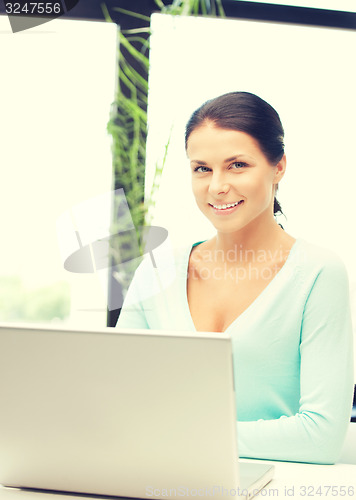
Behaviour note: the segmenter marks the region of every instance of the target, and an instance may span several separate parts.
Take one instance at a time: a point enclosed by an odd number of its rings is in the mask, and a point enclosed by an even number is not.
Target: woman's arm
[[[146,275],[145,269],[141,264],[136,271],[127,292],[116,326],[120,328],[145,329],[149,328],[147,322],[143,303],[141,299],[140,288],[140,282],[143,283],[147,282],[148,277]]]
[[[353,361],[353,338],[351,320],[348,281],[346,270],[340,261],[332,260],[323,267],[316,278],[305,305],[302,323],[300,349],[300,411],[294,416],[289,417],[285,416],[275,420],[262,420],[247,422],[238,422],[238,444],[240,456],[267,459],[330,464],[335,462],[339,457],[350,419],[354,384]]]
[[[177,283],[176,256],[170,248],[158,248],[155,252],[154,259],[149,255],[145,255],[142,261],[137,268],[126,295],[122,309],[118,320],[117,327],[123,328],[146,329],[159,329],[164,328],[173,329],[173,324],[171,318],[171,312],[175,310],[176,305],[174,296],[172,296],[172,288],[174,291],[174,284]]]

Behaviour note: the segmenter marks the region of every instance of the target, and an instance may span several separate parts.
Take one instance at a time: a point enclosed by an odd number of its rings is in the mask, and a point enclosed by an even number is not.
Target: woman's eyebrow
[[[238,154],[224,160],[223,163],[227,163],[233,161],[233,160],[237,160],[241,158],[252,158],[252,157],[246,154]],[[191,163],[196,163],[202,165],[207,165],[208,163],[204,161],[200,160],[191,160]]]
[[[208,164],[204,161],[196,160],[191,160],[191,163],[194,163],[202,165],[206,165]]]
[[[230,162],[234,160],[238,160],[240,158],[253,158],[246,154],[238,154],[236,155],[235,155],[224,160],[224,163]]]

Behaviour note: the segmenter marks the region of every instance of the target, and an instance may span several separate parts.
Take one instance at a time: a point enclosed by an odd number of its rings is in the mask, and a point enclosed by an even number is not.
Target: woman
[[[244,92],[232,92],[207,102],[194,112],[186,127],[186,148],[191,167],[193,192],[199,208],[215,227],[217,236],[175,253],[173,260],[163,255],[157,269],[147,259],[141,264],[132,283],[118,323],[119,327],[187,330],[228,332],[233,341],[239,453],[241,457],[321,463],[333,463],[338,459],[350,418],[353,388],[352,331],[350,316],[347,275],[343,264],[333,253],[291,236],[276,222],[274,215],[281,210],[275,194],[286,168],[283,140],[284,132],[277,112],[267,103],[255,95]],[[163,283],[164,277],[173,267],[177,273],[167,283]]]

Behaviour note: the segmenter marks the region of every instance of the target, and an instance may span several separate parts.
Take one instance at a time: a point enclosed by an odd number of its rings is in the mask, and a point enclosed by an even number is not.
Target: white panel
[[[0,195],[1,230],[2,235],[0,275],[20,275],[26,288],[34,289],[63,279],[74,284],[74,293],[81,297],[80,308],[104,308],[98,321],[105,326],[106,307],[101,288],[95,276],[74,276],[64,270],[56,232],[56,223],[59,216],[81,202],[111,190],[112,168],[110,141],[106,128],[110,113],[110,107],[114,97],[116,65],[117,27],[111,23],[57,19],[25,31],[12,34],[7,16],[0,16],[0,38],[1,68],[0,91],[0,166],[1,172]],[[93,295],[98,295],[98,299],[93,306]]]
[[[356,328],[356,252],[354,195],[356,176],[356,156],[354,150],[356,131],[356,75],[354,61],[356,46],[356,32],[352,31],[248,21],[215,19],[172,17],[156,14],[152,18],[152,39],[149,108],[148,171],[151,179],[155,163],[162,158],[171,127],[173,131],[156,205],[154,222],[167,228],[174,244],[189,243],[205,239],[214,234],[214,229],[198,211],[192,196],[190,186],[190,173],[184,149],[184,130],[191,113],[206,100],[230,91],[241,90],[256,93],[277,109],[283,122],[286,134],[287,172],[281,183],[278,196],[287,219],[280,219],[286,230],[294,236],[303,238],[334,250],[342,257],[349,271],[354,320]]]

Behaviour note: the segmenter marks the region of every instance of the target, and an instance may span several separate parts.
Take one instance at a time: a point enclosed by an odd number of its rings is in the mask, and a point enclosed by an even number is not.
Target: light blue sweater
[[[238,449],[240,457],[331,464],[338,459],[350,419],[353,389],[353,351],[348,279],[344,264],[331,252],[298,238],[292,249],[285,264],[259,296],[226,330],[232,337],[238,424]],[[128,292],[118,323],[118,327],[195,331],[188,304],[186,291],[187,271],[191,246],[173,253],[157,249],[153,261],[148,254],[137,270]]]

